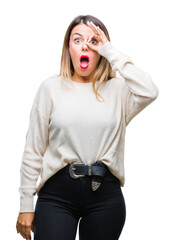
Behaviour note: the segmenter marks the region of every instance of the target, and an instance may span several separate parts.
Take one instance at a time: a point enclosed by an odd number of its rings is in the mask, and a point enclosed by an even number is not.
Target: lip
[[[89,62],[89,56],[87,55],[82,55],[80,58],[80,62],[83,57],[84,57],[88,59]]]
[[[83,70],[84,69],[88,68],[89,64],[89,56],[87,55],[82,55],[80,58],[80,66]],[[83,65],[82,67],[81,60],[83,57],[87,58],[88,59],[88,63],[87,66],[84,67]]]

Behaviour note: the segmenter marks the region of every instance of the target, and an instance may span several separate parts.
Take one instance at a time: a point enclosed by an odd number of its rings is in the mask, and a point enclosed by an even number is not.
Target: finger
[[[94,24],[95,29],[96,27],[96,32],[101,39],[105,36],[104,32],[101,30],[99,26],[95,26]]]
[[[88,43],[86,43],[88,47],[94,51],[97,51],[97,47],[87,42]]]
[[[100,36],[101,40],[105,37],[107,38],[104,32],[103,32],[99,26],[97,26],[92,22],[90,22],[89,25],[92,29],[93,30]]]
[[[90,27],[97,33],[98,33],[97,28],[97,26],[91,22],[90,23]]]
[[[29,240],[27,239],[31,239],[30,230],[30,228],[28,226],[25,230],[25,234],[24,234],[26,239]]]
[[[27,230],[25,226],[23,226],[22,231],[23,232],[21,232],[23,237],[26,239],[27,235]]]
[[[100,29],[102,28],[98,27],[99,32],[104,36],[106,34]]]
[[[94,33],[98,33],[96,25],[94,24],[90,21],[91,22],[87,22],[90,28],[96,32]]]
[[[18,225],[18,230],[22,237],[25,238],[24,232],[24,228],[21,224],[20,222]]]
[[[89,43],[92,39],[99,39],[99,36],[95,35],[96,34],[91,34],[88,40]]]
[[[25,238],[27,240],[31,240],[31,236],[25,235],[24,239]]]
[[[102,31],[103,32],[98,25],[96,28],[98,33],[101,35],[102,35]]]
[[[18,224],[17,222],[16,226],[17,234],[19,231]]]
[[[22,235],[21,232],[22,234],[22,229],[21,224],[18,224],[18,230],[21,235]]]
[[[92,36],[95,34],[91,34],[88,39],[88,42],[90,42],[92,38]]]
[[[29,234],[28,233],[28,227],[23,225],[20,232],[23,237],[23,238],[27,239]]]
[[[32,223],[31,228],[32,232],[34,232],[34,223]]]

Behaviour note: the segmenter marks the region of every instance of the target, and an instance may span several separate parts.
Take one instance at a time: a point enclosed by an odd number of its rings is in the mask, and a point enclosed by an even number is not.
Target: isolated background
[[[174,230],[175,202],[174,188],[175,178],[175,145],[175,129],[174,125],[175,119],[174,109],[175,67],[175,50],[174,45],[175,41],[174,26],[175,19],[173,1],[143,0],[127,0],[117,1],[109,0],[104,2],[91,0],[85,1],[32,0],[28,1],[20,0],[7,0],[0,3],[0,19],[1,27],[0,50],[0,102],[1,122],[0,126],[1,138],[1,172],[0,176],[1,196],[0,210],[1,214],[0,222],[2,239],[23,239],[21,235],[16,233],[16,222],[19,210],[19,172],[29,121],[30,110],[37,90],[42,81],[53,74],[58,74],[60,69],[60,62],[64,35],[69,24],[76,16],[88,14],[96,16],[105,24],[109,32],[112,42],[116,49],[130,56],[136,66],[150,73],[153,80],[159,88],[159,95],[157,99],[131,121],[127,128],[125,147],[125,168],[126,180],[125,185],[122,189],[125,198],[127,211],[127,217],[120,240],[156,240],[175,240]]]

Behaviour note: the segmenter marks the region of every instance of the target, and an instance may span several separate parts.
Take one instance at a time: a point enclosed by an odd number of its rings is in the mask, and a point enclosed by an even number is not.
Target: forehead
[[[71,32],[71,36],[73,36],[73,34],[78,33],[79,33],[84,36],[85,36],[85,37],[90,35],[94,33],[94,31],[89,27],[85,24],[79,24],[77,25],[73,28]]]

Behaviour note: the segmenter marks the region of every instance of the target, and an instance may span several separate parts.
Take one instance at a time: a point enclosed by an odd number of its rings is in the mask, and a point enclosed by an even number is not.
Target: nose
[[[88,49],[88,45],[84,42],[82,45],[82,50],[87,51]]]

